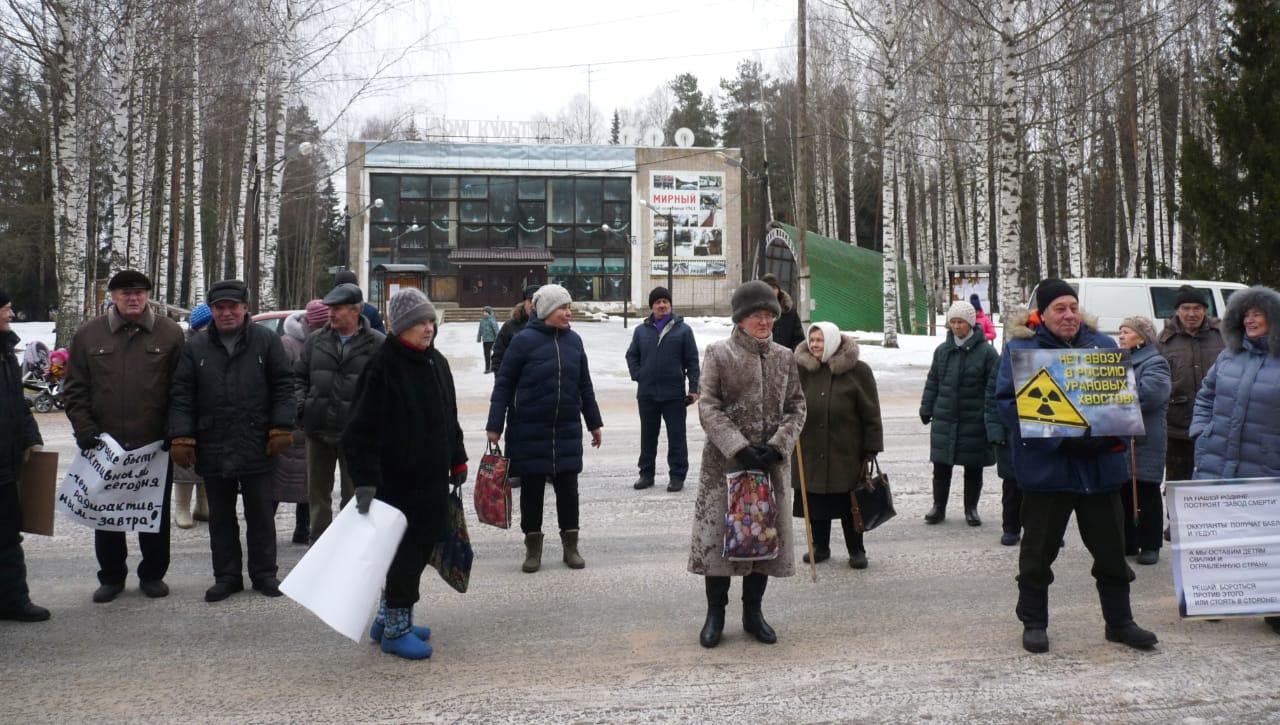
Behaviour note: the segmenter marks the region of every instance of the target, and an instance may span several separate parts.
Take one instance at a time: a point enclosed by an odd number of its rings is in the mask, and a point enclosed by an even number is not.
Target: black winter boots
[[[924,518],[926,524],[933,525],[940,523],[945,519],[945,512],[950,490],[950,480],[941,480],[937,472],[935,471],[932,487],[933,495],[933,505]]]
[[[1099,582],[1097,586],[1105,623],[1104,635],[1107,641],[1119,643],[1138,649],[1150,649],[1159,642],[1155,634],[1136,625],[1133,620],[1130,604],[1130,587],[1128,583],[1118,584],[1104,584]]]
[[[743,577],[743,627],[745,631],[751,634],[759,641],[766,644],[774,644],[777,640],[776,633],[763,617],[762,610],[762,601],[768,581],[767,575],[755,573]]]
[[[709,576],[704,578],[708,605],[708,609],[705,622],[699,636],[700,644],[704,647],[713,649],[720,641],[725,622],[725,611],[728,601],[730,582],[730,577],[719,577]]]
[[[977,508],[982,488],[982,483],[981,479],[974,481],[969,480],[967,475],[964,485],[964,504],[965,516],[967,524],[974,527],[981,526],[982,522],[978,514]]]

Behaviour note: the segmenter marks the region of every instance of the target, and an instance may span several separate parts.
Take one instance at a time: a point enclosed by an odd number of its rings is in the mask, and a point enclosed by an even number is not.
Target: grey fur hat
[[[1155,329],[1154,324],[1149,318],[1140,315],[1136,315],[1125,318],[1120,324],[1120,327],[1127,327],[1142,336],[1144,345],[1155,345],[1158,341],[1157,333]]]
[[[1257,285],[1235,293],[1231,297],[1221,321],[1221,332],[1228,348],[1234,351],[1240,351],[1243,347],[1245,335],[1244,326],[1244,316],[1249,309],[1256,308],[1262,311],[1266,316],[1269,327],[1266,338],[1269,355],[1280,357],[1280,292],[1265,286]]]
[[[764,281],[756,280],[744,283],[735,290],[731,298],[732,316],[733,322],[737,323],[759,310],[767,310],[773,313],[775,317],[780,316],[782,311],[778,298],[771,287]]]
[[[388,302],[388,312],[390,320],[390,329],[392,334],[399,335],[403,333],[411,327],[425,320],[438,321],[437,310],[424,293],[419,289],[407,287],[395,293]]]

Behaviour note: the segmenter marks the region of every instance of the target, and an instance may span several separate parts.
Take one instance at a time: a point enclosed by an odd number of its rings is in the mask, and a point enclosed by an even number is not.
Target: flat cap
[[[108,290],[111,291],[125,289],[143,289],[148,291],[152,289],[152,284],[148,277],[143,273],[139,271],[130,269],[126,269],[116,273],[108,282]]]
[[[348,283],[342,283],[334,287],[322,300],[323,304],[329,306],[360,304],[363,302],[362,292],[359,287],[354,284]]]
[[[210,306],[219,301],[227,300],[244,303],[248,301],[248,289],[246,284],[239,280],[230,279],[216,282],[210,287],[206,295],[206,301]]]

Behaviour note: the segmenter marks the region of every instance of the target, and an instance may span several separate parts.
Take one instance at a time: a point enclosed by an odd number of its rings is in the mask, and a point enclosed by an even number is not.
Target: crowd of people
[[[171,462],[159,531],[138,534],[140,590],[152,599],[168,595],[170,520],[183,529],[208,519],[213,578],[205,600],[215,603],[244,590],[244,574],[262,596],[280,597],[274,516],[280,503],[296,503],[294,543],[313,544],[333,522],[333,490],[364,515],[376,499],[403,512],[409,525],[391,563],[371,636],[386,652],[414,660],[431,656],[430,628],[414,623],[413,610],[433,547],[446,533],[449,490],[467,482],[468,462],[450,362],[434,345],[443,313],[417,288],[400,289],[387,302],[387,330],[350,276],[285,320],[282,335],[251,322],[247,285],[234,279],[214,283],[184,330],[148,305],[151,282],[141,271],[123,270],[109,281],[109,310],[81,326],[71,342],[65,389],[66,409],[79,450],[92,451],[107,434],[127,450],[164,440]],[[1125,318],[1117,341],[1099,331],[1067,282],[1048,278],[1038,283],[1032,308],[1005,316],[1003,350],[977,296],[949,306],[946,337],[933,354],[918,413],[929,432],[933,498],[925,524],[944,522],[954,468],[963,468],[965,521],[977,528],[984,470],[994,465],[1002,482],[1002,544],[1019,548],[1016,610],[1028,652],[1048,651],[1048,593],[1068,522],[1073,514],[1092,562],[1108,640],[1144,649],[1157,644],[1157,636],[1136,624],[1130,608],[1131,556],[1143,566],[1158,563],[1164,517],[1163,480],[1280,477],[1280,326],[1280,294],[1261,286],[1234,294],[1221,321],[1208,316],[1208,299],[1190,285],[1178,290],[1175,314],[1160,331],[1144,316]],[[853,338],[826,321],[805,326],[775,277],[739,285],[731,299],[733,331],[700,353],[692,330],[675,311],[671,291],[658,286],[625,354],[641,424],[637,491],[656,486],[659,433],[667,428],[667,492],[682,492],[689,470],[685,414],[694,403],[704,434],[687,569],[704,577],[708,612],[698,639],[707,648],[720,643],[732,577],[742,577],[742,628],[762,643],[778,641],[762,610],[769,577],[793,575],[797,548],[812,566],[831,559],[832,522],[839,520],[851,569],[870,564],[853,493],[871,479],[885,440],[876,380]],[[501,327],[488,307],[476,332],[493,384],[485,429],[488,445],[505,450],[512,486],[518,488],[526,574],[542,568],[544,491],[553,487],[563,564],[582,570],[578,479],[583,470],[584,435],[601,447],[603,424],[582,339],[572,326],[572,298],[563,286],[530,286]],[[1130,353],[1146,435],[1140,437],[1024,438],[1020,429],[1012,364],[1013,350],[1118,348]],[[0,618],[36,622],[50,616],[28,596],[16,480],[23,461],[43,443],[23,395],[9,297],[0,297]],[[743,559],[724,554],[730,479],[740,471],[759,472],[771,483],[773,557]],[[97,530],[98,585],[92,601],[107,604],[122,592],[129,572],[127,535]],[[237,500],[242,501],[248,567],[244,567]],[[796,536],[800,516],[812,534],[811,548]]]

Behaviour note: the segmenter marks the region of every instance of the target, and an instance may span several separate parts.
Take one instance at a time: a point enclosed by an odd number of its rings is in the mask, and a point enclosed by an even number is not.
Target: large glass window
[[[629,250],[631,207],[631,178],[542,177],[408,174],[375,174],[370,177],[371,198],[383,198],[383,207],[371,211],[370,258],[380,262],[427,263],[431,276],[452,276],[458,269],[447,262],[449,251],[458,248],[528,247],[550,249],[556,257],[548,272],[549,280],[564,284],[583,300],[621,300],[625,255]]]

